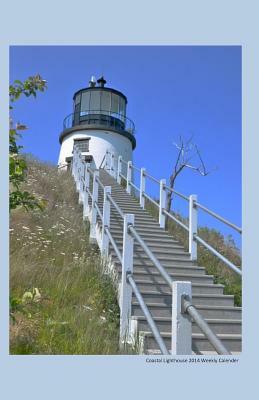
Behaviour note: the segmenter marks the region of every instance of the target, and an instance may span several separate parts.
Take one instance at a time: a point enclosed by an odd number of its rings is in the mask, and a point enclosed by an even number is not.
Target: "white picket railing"
[[[115,154],[112,158],[114,161],[113,168],[117,173],[117,182],[120,183],[122,177],[126,182],[127,193],[131,193],[131,188],[136,189],[139,194],[139,202],[141,207],[145,209],[145,199],[147,199],[158,208],[159,214],[159,223],[161,228],[165,228],[166,218],[167,217],[171,219],[188,232],[190,260],[197,261],[197,244],[200,244],[224,263],[238,275],[242,276],[242,269],[234,264],[198,235],[198,209],[202,210],[239,233],[242,234],[242,229],[209,209],[198,202],[197,195],[186,196],[173,189],[166,185],[166,179],[161,179],[159,180],[148,174],[144,168],[139,168],[133,165],[131,161],[127,162],[123,160],[121,156],[118,157],[117,162],[117,166],[115,166]],[[189,222],[188,226],[186,225],[172,214],[166,210],[166,200],[168,191],[189,203]],[[160,189],[159,202],[155,201],[150,195],[146,193],[146,177],[158,185]],[[132,181],[132,170],[137,170],[140,174],[140,187],[137,187]],[[122,174],[122,164],[127,165],[127,172],[126,176]],[[107,160],[111,155],[110,151],[106,153]]]
[[[134,342],[134,338],[130,338],[131,330],[131,313],[132,293],[134,293],[148,323],[162,354],[170,354],[137,286],[133,276],[133,251],[134,239],[138,242],[170,287],[172,291],[172,331],[171,354],[191,354],[192,350],[192,324],[191,317],[195,322],[219,354],[229,354],[227,350],[192,304],[191,299],[192,286],[190,282],[181,282],[173,281],[161,264],[137,232],[134,226],[134,214],[124,214],[113,198],[110,186],[104,186],[99,177],[99,171],[90,169],[90,164],[84,162],[80,152],[75,145],[73,153],[72,172],[79,195],[79,202],[83,204],[83,218],[88,218],[90,222],[90,240],[97,240],[102,256],[107,258],[110,242],[122,267],[122,275],[120,289],[120,340],[121,346],[126,342]],[[110,231],[110,222],[111,206],[115,209],[123,220],[124,225],[123,232],[123,249],[121,253]],[[118,164],[126,163],[119,156],[117,169],[113,163],[114,157],[105,160],[105,167],[118,182],[121,177],[125,179],[121,172],[122,168]],[[127,189],[130,193],[132,174],[128,171],[132,170],[132,163],[127,162]],[[98,191],[103,189],[103,209],[101,212],[98,202]],[[143,205],[143,194],[145,197],[145,181],[142,177],[140,205]],[[101,226],[101,239],[97,239],[97,229]],[[164,190],[165,181],[161,180],[160,192]],[[141,168],[140,172],[145,177],[145,171]],[[164,222],[160,217],[161,226]],[[164,213],[162,208],[161,215]]]

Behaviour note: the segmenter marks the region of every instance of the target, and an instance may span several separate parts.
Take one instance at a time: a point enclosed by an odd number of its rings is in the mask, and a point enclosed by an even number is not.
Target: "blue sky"
[[[26,79],[30,75],[38,73],[48,82],[48,89],[44,94],[40,93],[36,100],[24,98],[16,102],[13,114],[14,120],[24,123],[30,128],[24,132],[22,143],[26,152],[31,152],[39,158],[57,164],[59,149],[58,137],[62,129],[62,123],[65,116],[72,112],[72,98],[75,91],[87,86],[91,75],[99,76],[104,74],[108,87],[112,87],[123,92],[128,98],[127,116],[133,120],[136,126],[137,147],[134,152],[134,161],[137,166],[144,166],[150,174],[158,178],[168,178],[176,157],[176,150],[173,144],[181,135],[187,139],[193,134],[193,141],[198,145],[207,169],[212,171],[208,176],[203,177],[190,170],[185,170],[179,177],[174,188],[185,194],[198,194],[198,201],[241,227],[241,72],[241,47],[237,46],[15,46],[10,48],[10,81]],[[200,212],[199,222],[220,230],[225,234],[233,232]],[[175,209],[185,213],[188,207],[182,200],[175,202]],[[150,190],[153,196],[158,195],[158,188],[150,185]],[[238,236],[234,235],[239,244]]]

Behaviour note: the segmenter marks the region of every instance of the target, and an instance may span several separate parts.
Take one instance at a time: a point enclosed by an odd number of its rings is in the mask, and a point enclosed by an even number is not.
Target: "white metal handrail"
[[[235,230],[241,234],[242,234],[242,229],[236,225],[227,220],[209,209],[206,207],[197,202],[195,202],[195,206],[203,210],[204,211],[217,219]]]
[[[242,229],[201,204],[197,200],[197,196],[193,195],[187,196],[166,185],[165,180],[159,180],[146,172],[144,168],[139,168],[133,165],[130,161],[126,162],[120,155],[118,158],[118,169],[117,182],[121,183],[120,178],[122,177],[127,183],[127,192],[131,193],[130,188],[133,187],[139,192],[139,199],[141,207],[145,209],[145,198],[153,204],[159,209],[159,223],[161,228],[165,228],[166,217],[171,219],[188,232],[189,236],[189,251],[191,260],[196,261],[197,259],[197,244],[200,244],[223,262],[236,273],[241,276],[242,274],[240,267],[235,265],[215,249],[211,245],[197,235],[198,227],[198,209],[202,210],[238,232],[242,234]],[[166,209],[166,191],[169,191],[174,194],[189,202],[189,226],[187,226]],[[160,185],[160,197],[159,202],[157,202],[145,192],[145,179],[146,177]],[[140,186],[139,188],[132,182],[131,169],[135,169],[140,172]],[[127,176],[124,176],[121,171],[121,163],[127,164]],[[107,151],[107,157],[111,153]]]
[[[100,180],[99,177],[96,177],[96,179],[98,183],[101,187],[104,191],[104,186]]]
[[[92,210],[96,209],[98,215],[99,215],[104,231],[108,237],[111,244],[123,268],[123,264],[125,263],[125,255],[121,253],[119,249],[112,236],[108,226],[104,225],[105,219],[105,210],[103,207],[103,215],[98,205],[97,201],[94,197],[94,181],[102,188],[104,193],[109,201],[115,208],[123,219],[125,218],[125,215],[109,193],[105,193],[105,186],[101,182],[99,178],[92,169],[88,166],[86,166],[86,170],[84,171],[84,175],[90,172],[93,177],[93,191],[92,194],[88,186],[84,185],[84,181],[85,177],[80,173],[85,169],[81,167],[83,163],[80,159],[80,153],[75,151],[75,159],[78,154],[77,164],[78,168],[76,168],[75,177],[76,181],[82,182],[82,186],[76,186],[79,187],[79,195],[81,199],[80,189],[87,192],[92,199]],[[133,277],[128,273],[126,279],[132,287],[136,297],[144,314],[157,342],[162,354],[169,354],[165,344],[153,319],[146,305],[145,304],[142,296],[138,289]],[[97,198],[98,189],[95,188],[95,195]],[[132,258],[132,265],[133,263],[133,256]],[[91,214],[93,215],[93,211]]]
[[[215,334],[201,315],[190,301],[183,296],[182,300],[185,312],[191,315],[191,316],[200,328],[211,344],[218,353],[219,354],[229,354],[228,350],[225,347]],[[162,276],[168,284],[171,289],[174,281],[161,264],[149,248],[144,241],[139,235],[136,230],[132,225],[128,225],[128,229],[141,246],[149,258],[151,260]]]
[[[132,164],[131,167],[131,168],[136,170],[140,172],[141,170],[141,169],[137,167]]]
[[[102,212],[101,212],[97,202],[95,200],[94,204],[94,208],[95,207],[100,218],[103,224],[103,216]]]
[[[122,210],[120,208],[116,203],[112,197],[113,196],[109,195],[107,196],[110,201],[121,217],[122,219],[124,218],[124,214]]]
[[[147,306],[146,305],[142,296],[131,273],[127,274],[127,279],[130,284],[143,312],[152,332],[160,349],[162,354],[168,355],[170,354],[158,329]]]
[[[128,228],[133,237],[135,238],[140,245],[154,265],[158,270],[167,283],[168,283],[170,287],[172,283],[172,279],[158,260],[154,254],[146,244],[142,238],[140,236],[136,230],[132,225],[129,225]]]
[[[163,213],[171,219],[173,220],[183,228],[189,232],[189,227],[184,224],[183,222],[178,219],[173,215],[166,210],[164,208]]]
[[[120,175],[124,180],[127,180],[127,176],[126,178],[121,172]]]
[[[189,198],[181,193],[177,191],[176,190],[169,187],[170,186],[165,185],[165,188],[169,191],[175,194],[183,199],[187,201],[189,201]]]
[[[159,203],[152,198],[148,195],[145,193],[143,193],[143,196],[146,198],[157,207],[159,208]]]
[[[121,264],[122,262],[122,255],[115,242],[108,227],[106,225],[105,230],[106,234],[107,234],[112,245]]]
[[[154,182],[160,184],[160,181],[147,173],[146,171],[144,175]]]
[[[130,181],[130,185],[135,189],[138,191],[140,191],[140,188],[139,188],[134,184],[131,182]]]
[[[194,236],[194,237],[196,241],[200,243],[205,247],[212,253],[214,254],[226,264],[235,272],[239,275],[242,276],[242,272],[239,267],[238,267],[221,254],[200,237],[197,235]]]
[[[134,215],[130,214],[124,214],[110,194],[110,187],[106,187],[100,182],[98,170],[93,171],[90,167],[81,160],[80,154],[75,147],[72,169],[72,173],[75,179],[79,193],[79,199],[85,201],[85,198],[82,192],[86,192],[91,195],[92,201],[91,221],[90,237],[95,237],[95,224],[97,223],[96,216],[98,214],[102,222],[103,232],[101,250],[107,250],[108,243],[106,241],[106,249],[103,248],[104,240],[104,234],[107,235],[122,265],[121,301],[120,299],[121,312],[120,337],[124,338],[128,325],[128,319],[131,314],[131,298],[133,290],[161,351],[164,354],[169,354],[167,349],[152,317],[144,302],[132,276],[133,268],[133,249],[134,239],[136,239],[171,288],[176,284],[176,292],[181,292],[182,282],[174,282],[150,249],[139,235],[134,227]],[[228,354],[226,349],[191,303],[189,297],[187,300],[181,297],[180,300],[186,305],[184,312],[191,314],[188,310],[194,310],[193,317],[205,335],[219,354]],[[110,211],[110,204],[112,204],[124,220],[123,247],[123,253],[120,252],[113,238],[109,229]],[[104,193],[104,204],[102,213],[98,205],[98,187],[100,183]],[[172,352],[182,354],[177,346],[174,335],[172,335]],[[89,188],[89,182],[88,173],[93,174],[93,181],[92,194]],[[176,315],[179,308],[177,300],[173,300],[173,309]],[[177,330],[176,326],[177,320],[175,317],[172,327],[177,337]],[[189,347],[188,354],[191,347],[191,334],[188,339]],[[187,331],[190,333],[191,322],[189,319]],[[163,189],[164,182],[160,180],[160,190]],[[189,283],[189,293],[191,293],[191,283]],[[159,204],[161,215],[162,213],[161,204]],[[131,165],[132,164],[128,163],[128,172]],[[185,300],[189,302],[187,306]],[[85,206],[88,208],[89,204]]]
[[[86,190],[91,198],[92,200],[92,194],[89,188],[87,186]]]

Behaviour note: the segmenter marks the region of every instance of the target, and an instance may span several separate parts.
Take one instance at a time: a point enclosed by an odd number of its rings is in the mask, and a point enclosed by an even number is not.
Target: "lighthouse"
[[[127,98],[123,93],[112,88],[106,87],[106,81],[102,75],[97,81],[93,75],[89,82],[89,87],[78,90],[73,97],[73,112],[64,118],[63,129],[59,137],[59,141],[61,146],[58,163],[58,167],[64,170],[69,169],[73,154],[73,149],[75,145],[79,148],[86,162],[91,163],[91,168],[98,169],[102,167],[107,152],[114,155],[116,159],[120,154],[125,161],[132,161],[132,152],[136,146],[135,131],[134,123],[126,116]]]

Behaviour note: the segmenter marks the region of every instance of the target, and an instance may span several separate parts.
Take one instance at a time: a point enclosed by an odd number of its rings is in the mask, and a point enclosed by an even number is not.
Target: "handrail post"
[[[73,147],[73,152],[72,167],[72,175],[75,180],[76,161],[76,149],[77,148]]]
[[[97,211],[94,203],[98,201],[98,186],[99,186],[96,178],[99,177],[99,171],[94,171],[93,178],[93,184],[92,201],[91,214],[90,233],[90,240],[92,239],[96,239],[96,229]]]
[[[76,177],[75,175],[76,181],[76,191],[79,192],[80,182],[80,171],[81,161],[79,153],[78,153],[77,157],[76,172]]]
[[[166,183],[166,179],[161,179],[160,182],[160,194],[159,211],[159,223],[161,228],[165,228],[165,216],[163,212],[163,211],[166,207],[166,189],[165,187]]]
[[[107,151],[108,159],[108,166],[107,164],[108,170],[108,172],[111,176],[112,174],[112,169],[111,171],[112,163],[112,157],[111,152]]]
[[[131,185],[130,185],[132,178],[132,161],[128,161],[127,166],[127,184],[126,189],[127,193],[131,194]]]
[[[110,171],[111,175],[111,176],[115,177],[115,165],[114,160],[115,156],[114,153],[111,153],[111,164],[110,162],[111,166],[110,164],[111,172]]]
[[[75,177],[75,181],[77,181],[78,171],[79,155],[79,153],[76,147],[75,148],[76,153],[75,156],[75,162],[76,160],[75,165],[75,172],[74,170]]]
[[[197,200],[197,195],[190,195],[189,200],[189,250],[190,256],[193,261],[197,260],[197,242],[196,242],[194,237],[197,232],[197,206],[196,208],[195,203]]]
[[[74,149],[75,147],[75,166],[74,175],[76,181],[77,179],[78,165],[79,157],[79,153],[77,148],[75,145]]]
[[[172,327],[171,350],[171,355],[187,355],[192,354],[192,324],[191,319],[187,313],[184,311],[183,302],[186,297],[191,303],[192,295],[192,287],[191,282],[179,281],[174,281],[172,284]]]
[[[108,168],[108,150],[106,150],[105,161],[104,169],[107,170]]]
[[[120,184],[121,184],[121,180],[122,166],[122,157],[123,156],[119,155],[118,160],[117,175],[117,183]]]
[[[106,257],[108,256],[109,238],[105,230],[106,226],[108,229],[110,226],[110,202],[108,198],[107,194],[111,194],[111,186],[105,186],[104,188],[104,192],[103,211],[103,217],[102,232],[101,247],[101,251],[102,255]]]
[[[131,305],[132,299],[132,289],[131,285],[127,282],[127,276],[129,273],[133,273],[133,252],[134,240],[128,231],[128,225],[134,225],[134,214],[125,214],[124,217],[123,240],[122,266],[122,273],[120,289],[120,344],[122,347],[126,340],[130,330]]]
[[[81,165],[79,181],[79,204],[83,204],[84,196],[83,197],[84,189],[84,181],[85,171],[86,163],[83,161],[81,161]]]
[[[90,168],[90,163],[86,163],[85,166],[84,184],[83,201],[83,219],[86,219],[89,215],[89,195],[87,189],[89,190],[90,174],[88,170],[89,166]]]
[[[145,168],[141,168],[140,177],[140,195],[139,202],[140,200],[140,205],[144,210],[145,206],[145,199],[144,195],[145,191],[145,186],[146,180],[145,173],[146,169]]]

